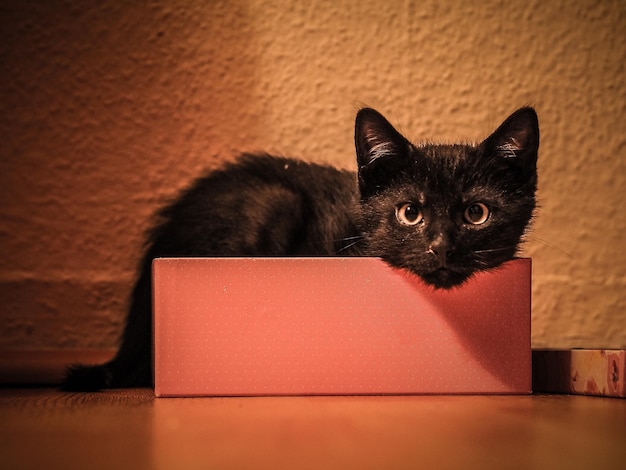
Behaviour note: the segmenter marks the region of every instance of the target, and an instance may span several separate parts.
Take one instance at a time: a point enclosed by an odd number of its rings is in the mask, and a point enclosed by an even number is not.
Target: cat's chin
[[[471,273],[460,272],[447,268],[440,268],[436,270],[428,273],[421,273],[420,276],[426,284],[432,285],[435,289],[449,289],[460,286],[462,284],[471,276]]]

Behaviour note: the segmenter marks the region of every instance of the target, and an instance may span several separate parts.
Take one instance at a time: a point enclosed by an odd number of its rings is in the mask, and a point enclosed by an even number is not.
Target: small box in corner
[[[589,395],[626,398],[626,349],[573,349],[569,350],[549,349],[537,349],[532,351],[533,365],[532,371],[533,379],[533,390],[541,392]]]
[[[417,277],[390,267],[377,258],[166,258],[153,261],[155,394],[159,396],[241,396],[274,395],[399,394],[528,394],[531,390],[530,312],[531,306],[531,259],[516,259],[493,271],[478,274],[458,289],[436,290],[422,283]]]

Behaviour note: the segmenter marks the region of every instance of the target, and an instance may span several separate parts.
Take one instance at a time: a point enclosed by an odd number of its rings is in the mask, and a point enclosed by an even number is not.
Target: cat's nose
[[[428,252],[433,255],[437,257],[439,262],[440,267],[447,267],[447,259],[450,253],[450,250],[448,244],[443,242],[435,242],[429,246]]]

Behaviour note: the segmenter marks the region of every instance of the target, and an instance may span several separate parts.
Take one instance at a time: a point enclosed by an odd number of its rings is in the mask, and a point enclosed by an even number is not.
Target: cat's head
[[[377,111],[367,108],[359,112],[356,119],[355,137],[361,200],[359,223],[366,239],[368,255],[381,257],[391,265],[409,270],[437,288],[449,288],[461,284],[476,272],[496,267],[515,257],[521,240],[533,215],[537,182],[536,164],[539,141],[538,117],[532,108],[519,109],[503,122],[496,131],[478,145],[414,145],[403,136]]]

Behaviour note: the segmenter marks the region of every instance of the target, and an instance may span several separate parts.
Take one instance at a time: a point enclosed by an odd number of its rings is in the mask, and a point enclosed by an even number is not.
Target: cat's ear
[[[380,113],[373,109],[369,108],[363,108],[358,113],[356,117],[355,130],[355,141],[358,167],[360,169],[381,158],[393,156],[403,156],[408,151],[410,144]]]
[[[403,171],[407,160],[406,155],[410,152],[411,145],[381,114],[370,108],[364,108],[358,112],[355,125],[355,141],[357,157],[359,188],[362,198],[377,193],[380,189],[391,184]]]
[[[487,138],[481,145],[486,153],[497,156],[517,165],[533,169],[536,165],[539,142],[539,130],[537,114],[533,108],[526,107],[520,109],[515,112],[504,121],[492,135]]]

